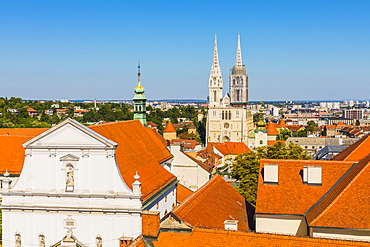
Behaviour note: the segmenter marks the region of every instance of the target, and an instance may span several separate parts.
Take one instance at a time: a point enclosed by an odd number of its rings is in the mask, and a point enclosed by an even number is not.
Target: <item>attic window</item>
[[[264,167],[264,183],[267,184],[278,184],[278,164],[265,164]]]
[[[321,186],[322,182],[322,168],[323,167],[319,166],[308,165],[303,167],[303,175],[302,179],[304,184]]]

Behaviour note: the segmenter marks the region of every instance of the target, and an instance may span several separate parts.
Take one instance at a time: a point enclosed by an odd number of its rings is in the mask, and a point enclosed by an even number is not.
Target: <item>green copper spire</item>
[[[140,68],[140,64],[139,62],[138,69],[138,83],[134,90],[135,94],[135,95],[133,99],[134,103],[134,118],[135,120],[139,120],[145,127],[147,126],[146,115],[146,100],[147,100],[144,94],[145,90],[143,86],[141,84],[140,75],[141,77]]]

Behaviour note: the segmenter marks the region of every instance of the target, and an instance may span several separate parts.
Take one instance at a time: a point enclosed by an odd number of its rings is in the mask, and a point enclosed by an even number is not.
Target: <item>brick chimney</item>
[[[144,236],[148,236],[157,237],[158,234],[160,229],[160,212],[154,211],[143,211],[142,214],[142,235]]]

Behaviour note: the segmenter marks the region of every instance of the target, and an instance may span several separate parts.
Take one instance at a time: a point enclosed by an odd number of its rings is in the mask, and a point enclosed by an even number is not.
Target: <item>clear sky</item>
[[[26,99],[130,99],[134,96],[133,89],[137,83],[137,66],[139,59],[142,67],[142,81],[148,99],[206,99],[208,92],[208,81],[212,60],[214,33],[217,33],[220,63],[223,73],[225,94],[228,87],[228,72],[235,62],[237,33],[241,33],[243,63],[248,67],[250,100],[319,100],[370,99],[370,0],[313,0],[307,1],[287,0],[193,1],[99,0],[34,0],[30,1],[0,0],[0,96],[5,97],[17,96]]]

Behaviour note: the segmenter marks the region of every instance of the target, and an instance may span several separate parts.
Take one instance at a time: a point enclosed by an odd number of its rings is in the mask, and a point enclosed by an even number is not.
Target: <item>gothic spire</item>
[[[241,53],[240,38],[240,33],[238,33],[238,44],[237,49],[236,62],[236,66],[242,66],[242,57]]]
[[[214,52],[212,66],[212,72],[210,72],[214,75],[221,75],[221,71],[220,69],[218,56],[217,39],[216,35],[215,33],[214,40]]]

